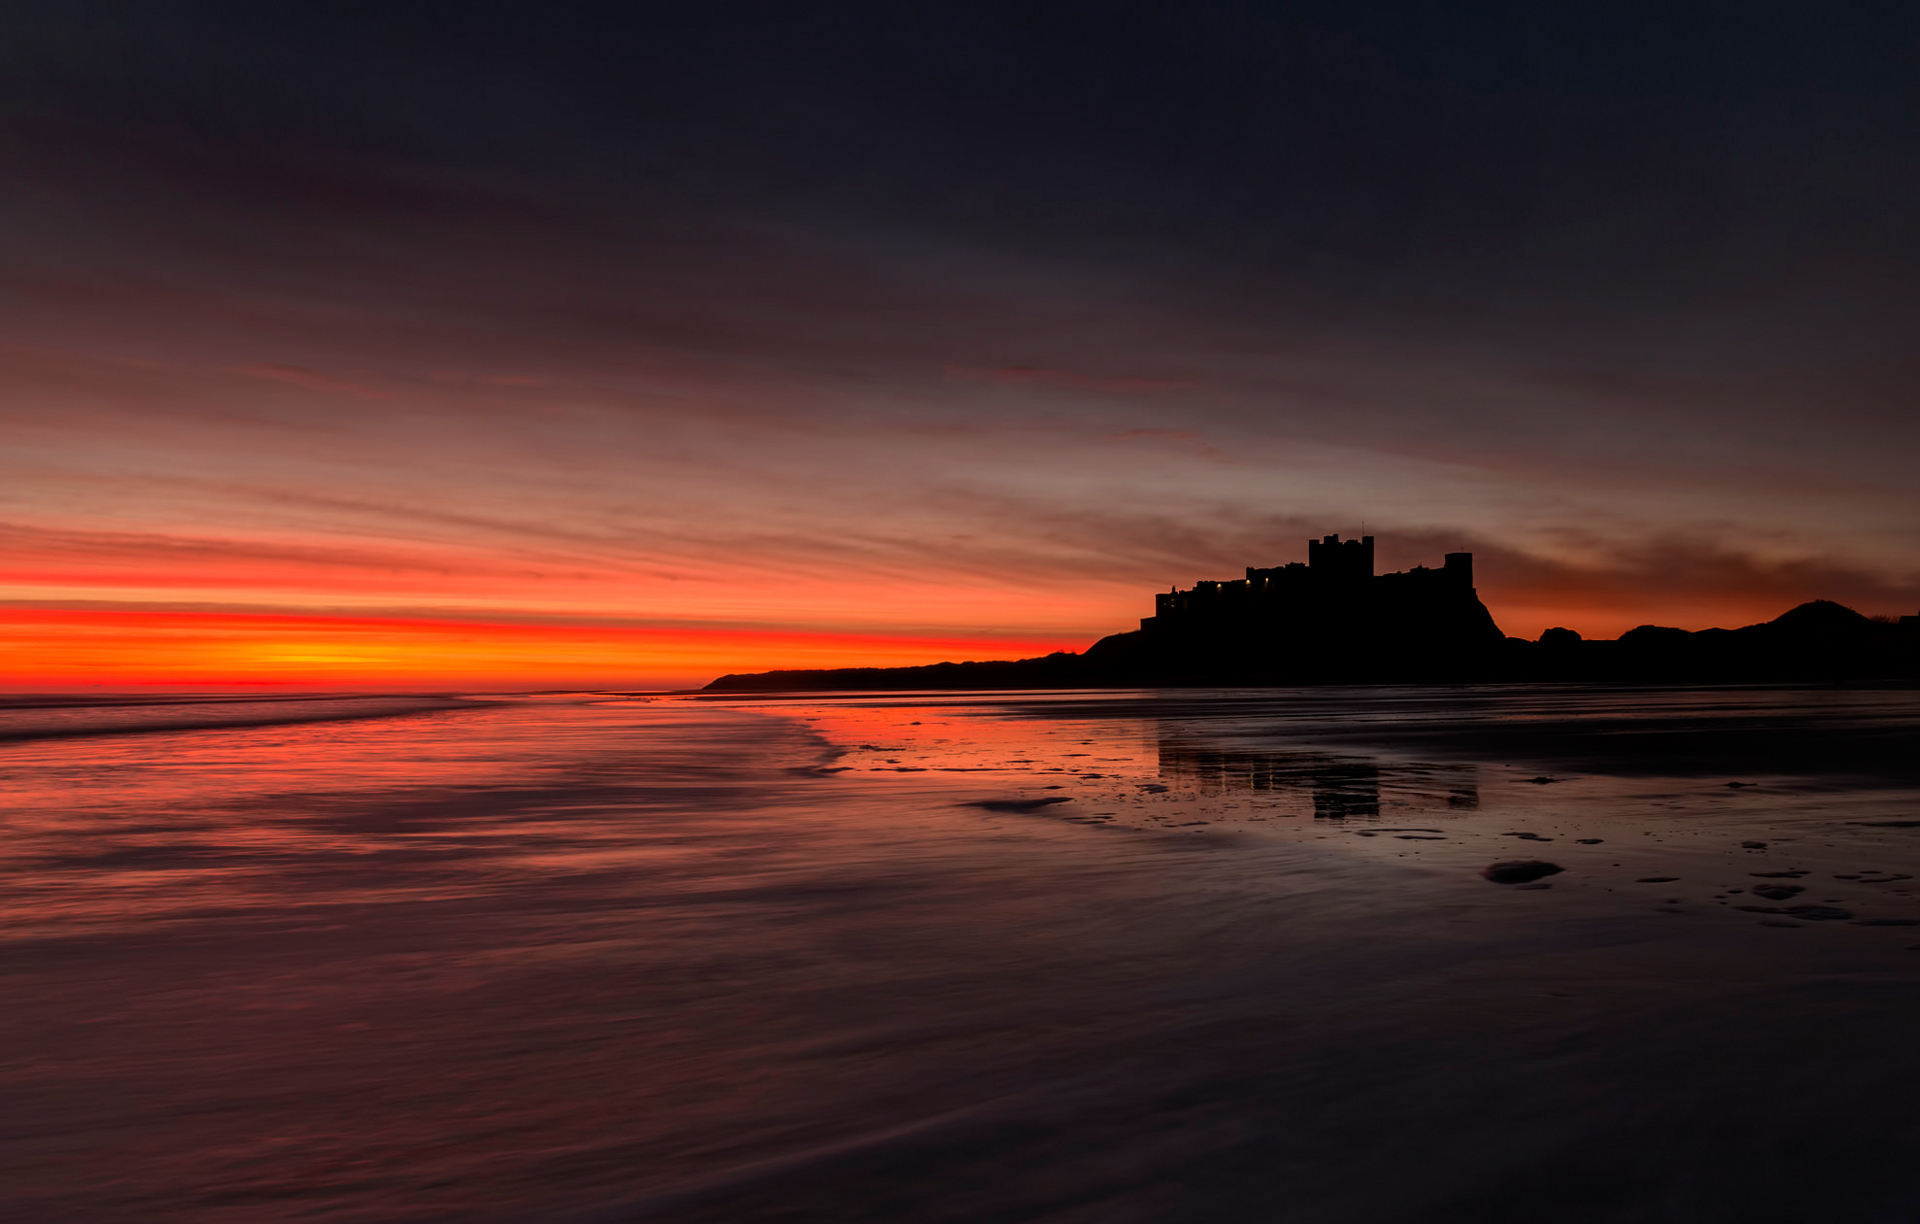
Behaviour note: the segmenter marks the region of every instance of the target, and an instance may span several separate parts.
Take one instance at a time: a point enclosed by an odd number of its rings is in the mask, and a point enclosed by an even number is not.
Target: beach
[[[308,698],[294,702],[16,703],[0,711],[0,909],[5,918],[0,1200],[13,1218],[81,1221],[1327,1221],[1718,1221],[1786,1210],[1853,1222],[1920,1217],[1910,1099],[1920,1082],[1920,752],[1920,694],[1900,689],[1477,687],[731,696],[592,694]],[[1558,867],[1517,885],[1485,877],[1501,861]]]

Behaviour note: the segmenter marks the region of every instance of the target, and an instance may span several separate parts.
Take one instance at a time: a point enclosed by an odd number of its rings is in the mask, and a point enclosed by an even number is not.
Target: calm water
[[[648,700],[589,694],[519,698],[17,703],[0,710],[1,997],[0,1204],[9,1219],[54,1221],[891,1221],[1680,1222],[1795,1214],[1842,1222],[1920,1220],[1920,694],[1905,691],[1366,690]],[[1532,888],[1487,883],[1482,867],[1528,857],[1565,868]]]

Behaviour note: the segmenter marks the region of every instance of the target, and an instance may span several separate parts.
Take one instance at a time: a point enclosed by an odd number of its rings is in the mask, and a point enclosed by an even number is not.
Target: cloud
[[[1005,385],[1035,385],[1079,392],[1123,394],[1140,394],[1195,389],[1202,385],[1198,379],[1190,378],[1098,375],[1045,367],[1018,366],[984,369],[945,365],[943,372],[948,378]]]
[[[306,390],[330,394],[339,394],[371,399],[386,398],[386,393],[366,385],[324,374],[304,367],[271,363],[237,367],[233,372]]]

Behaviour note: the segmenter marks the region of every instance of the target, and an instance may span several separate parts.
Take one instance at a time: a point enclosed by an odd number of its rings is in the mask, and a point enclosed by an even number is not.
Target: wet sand
[[[1912,775],[1920,700],[1906,692],[1359,691],[629,700],[586,695],[495,701],[346,722],[45,739],[0,747],[7,808],[0,895],[5,931],[4,1201],[19,1219],[232,1221],[866,1220],[1715,1221],[1786,1211],[1859,1222],[1920,1218],[1911,1099],[1920,1076],[1920,875],[1920,792]],[[1485,868],[1516,859],[1563,869],[1518,885],[1489,882]]]

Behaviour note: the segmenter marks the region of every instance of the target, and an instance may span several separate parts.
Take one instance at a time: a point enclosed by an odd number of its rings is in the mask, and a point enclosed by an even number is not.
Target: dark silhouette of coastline
[[[942,663],[910,667],[795,670],[721,676],[704,691],[991,689],[1361,683],[1594,682],[1709,683],[1782,681],[1823,682],[1920,679],[1920,616],[1874,619],[1826,599],[1805,603],[1768,622],[1732,629],[1687,630],[1645,624],[1613,640],[1585,640],[1569,629],[1548,629],[1537,642],[1504,636],[1475,592],[1471,553],[1449,553],[1442,568],[1373,574],[1373,537],[1344,541],[1332,535],[1308,543],[1308,562],[1247,570],[1244,579],[1205,582],[1156,596],[1156,610],[1137,630],[1106,636],[1082,653],[1062,652],[1025,660]]]

